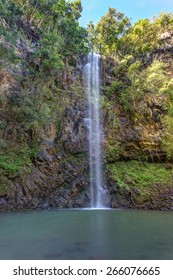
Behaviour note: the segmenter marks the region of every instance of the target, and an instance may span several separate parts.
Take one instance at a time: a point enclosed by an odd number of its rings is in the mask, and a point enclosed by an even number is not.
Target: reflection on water
[[[20,213],[0,214],[0,259],[106,259],[173,259],[173,213],[169,212],[150,211],[116,210],[60,210],[58,211],[39,211]]]

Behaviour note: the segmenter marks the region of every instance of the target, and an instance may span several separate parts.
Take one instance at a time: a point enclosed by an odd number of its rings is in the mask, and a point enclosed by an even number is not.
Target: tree
[[[107,15],[102,16],[98,23],[96,24],[95,28],[96,40],[93,42],[96,42],[96,48],[100,54],[111,55],[115,56],[119,47],[118,45],[119,41],[119,38],[124,34],[125,34],[130,25],[130,20],[122,13],[113,8],[109,8],[106,14]]]
[[[88,45],[90,50],[93,51],[98,51],[96,50],[97,42],[97,38],[96,33],[95,26],[93,22],[94,21],[90,21],[87,26],[87,27],[86,31],[87,29],[88,41]]]
[[[17,4],[20,6],[23,11],[25,16],[30,24],[34,26],[40,34],[43,41],[45,41],[44,37],[47,36],[54,38],[54,34],[62,38],[61,43],[61,48],[58,49],[57,52],[66,57],[71,55],[73,53],[80,54],[84,54],[89,50],[86,48],[87,34],[85,28],[79,26],[78,18],[80,18],[82,10],[81,0],[68,1],[62,0],[50,0],[52,1],[44,0],[26,0],[28,1],[20,0],[16,0]],[[50,41],[53,43],[53,40]]]
[[[169,34],[169,32],[173,32],[173,14],[169,13],[168,14],[164,13],[162,13],[157,17],[153,17],[152,20],[146,19],[141,19],[136,22],[131,28],[129,28],[128,32],[121,37],[119,41],[120,49],[119,47],[120,52],[123,56],[129,54],[136,56],[142,55],[152,51],[153,50],[160,47],[165,44],[163,39],[162,41],[162,34],[166,32]]]

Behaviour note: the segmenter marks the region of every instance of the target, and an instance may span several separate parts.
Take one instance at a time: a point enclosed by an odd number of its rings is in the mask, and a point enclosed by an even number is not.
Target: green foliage
[[[158,48],[164,44],[164,42],[162,39],[162,34],[166,32],[173,32],[173,13],[162,13],[157,17],[153,17],[152,20],[146,19],[141,19],[136,22],[132,27],[130,21],[123,13],[119,12],[112,8],[109,8],[106,14],[100,19],[98,23],[94,26],[93,22],[90,22],[87,28],[89,35],[90,44],[91,49],[96,51],[104,55],[125,57],[123,56],[130,55],[137,56],[146,54],[157,48]]]
[[[85,28],[79,26],[78,20],[82,11],[81,0],[70,1],[60,0],[51,0],[53,1],[41,0],[36,1],[34,0],[4,0],[0,5],[0,60],[14,62],[18,63],[16,49],[17,41],[21,36],[28,45],[36,44],[34,53],[25,59],[20,58],[23,69],[27,72],[32,72],[33,76],[38,70],[47,75],[55,75],[63,68],[64,60],[68,61],[73,57],[80,54],[85,54],[88,52],[87,39],[87,33]]]
[[[117,182],[119,187],[122,188],[131,189],[135,187],[142,193],[146,193],[147,189],[154,188],[154,185],[161,184],[170,184],[172,180],[173,173],[172,169],[167,170],[162,164],[156,163],[146,163],[148,162],[143,163],[138,161],[129,161],[125,162],[121,161],[123,162],[119,162],[107,165],[107,169],[110,173],[111,177]]]
[[[76,22],[73,20],[65,20],[62,24],[60,28],[61,32],[61,36],[62,34],[64,38],[64,44],[62,54],[63,55],[66,57],[71,55],[72,54],[79,54],[83,55],[88,53],[87,38],[87,33],[85,29],[85,28],[79,26],[78,22]]]
[[[15,3],[11,3],[11,1],[6,0],[2,0],[0,4],[0,61],[4,64],[9,61],[12,63],[14,62],[16,58],[15,51],[15,47],[17,40],[17,29],[15,25],[15,23],[22,14],[22,11],[17,7]],[[1,69],[2,65],[0,65]]]
[[[40,52],[53,51],[52,56],[49,52],[49,60],[48,62],[48,58],[45,63],[49,64],[50,68],[55,66],[57,57],[63,56],[67,57],[73,54],[84,54],[88,51],[87,44],[87,34],[85,29],[79,26],[78,20],[81,15],[82,10],[81,1],[79,0],[70,1],[60,0],[54,0],[50,1],[44,0],[37,1],[33,0],[29,0],[26,2],[22,0],[17,0],[17,4],[21,7],[25,16],[30,23],[36,27],[40,34],[42,39],[41,44],[41,48]],[[45,45],[47,39],[48,45]],[[55,64],[52,62],[55,58]]]
[[[131,55],[129,58],[128,56],[119,61],[118,65],[115,67],[114,71],[115,75],[115,79],[112,83],[110,87],[108,88],[108,92],[112,91],[111,92],[116,95],[118,102],[120,103],[124,110],[129,111],[133,114],[132,115],[139,111],[142,113],[140,105],[148,95],[152,94],[152,95],[160,97],[164,100],[166,96],[171,95],[172,83],[170,82],[168,77],[164,71],[164,64],[158,60],[154,60],[148,67],[143,68],[141,61],[137,60],[134,63],[131,59]]]
[[[14,27],[15,25],[15,21],[19,19],[23,14],[23,13],[19,6],[15,4],[17,3],[16,2],[11,0],[2,0],[0,4],[0,18],[3,19],[1,18],[5,19],[5,20],[10,27]],[[4,26],[6,25],[4,21]]]
[[[90,21],[87,26],[87,29],[86,29],[88,36],[88,44],[89,50],[93,52],[97,52],[98,51],[96,47],[97,45],[97,32],[95,28],[95,26],[93,22],[94,21]]]
[[[143,87],[144,79],[144,71],[141,70],[141,63],[138,61],[129,64],[129,60],[131,60],[131,57],[125,57],[124,59],[120,60],[117,67],[116,66],[114,70],[116,77],[116,82],[114,82],[115,88],[115,93],[119,102],[122,106],[124,110],[136,110],[137,104],[143,97],[144,95],[144,85]]]
[[[44,35],[40,41],[40,46],[34,54],[32,59],[36,59],[40,61],[40,65],[39,70],[44,73],[46,73],[49,75],[53,75],[59,70],[63,68],[63,63],[62,58],[60,52],[61,54],[62,43],[62,39],[60,35],[54,32],[53,33],[47,34]]]
[[[147,206],[147,203],[155,205],[155,200],[157,200],[157,196],[160,196],[161,193],[167,190],[168,187],[172,186],[173,166],[169,163],[169,169],[167,169],[161,164],[157,163],[153,163],[134,161],[129,161],[125,162],[118,162],[114,164],[107,164],[107,170],[111,180],[117,183],[117,189],[118,193],[124,197],[129,197],[134,206],[139,206],[143,205]]]
[[[15,173],[20,170],[21,163],[20,159],[16,158],[17,159],[11,159],[13,158],[9,155],[0,155],[0,168],[2,168],[5,172],[7,174],[11,173]]]
[[[153,26],[148,19],[143,19],[138,21],[134,24],[134,25],[125,36],[120,39],[120,45],[123,45],[123,50],[122,48],[123,54],[131,53],[129,54],[142,54],[152,49],[157,47],[156,35],[156,31],[153,27]]]
[[[141,19],[136,22],[128,31],[125,35],[121,37],[119,42],[120,46],[120,53],[124,55],[131,54],[135,55],[135,56],[143,54],[150,52],[155,49],[160,47],[164,42],[161,39],[162,32],[163,33],[172,31],[173,21],[173,14],[171,13],[162,13],[157,17],[153,17],[152,20],[145,19]]]
[[[163,70],[163,68],[164,64],[162,62],[158,61],[154,61],[146,70],[145,86],[146,90],[147,91],[154,94],[162,94],[166,90],[168,85],[169,79],[165,74]]]
[[[36,78],[32,80],[32,84],[28,84],[31,82],[29,78],[26,82],[23,89],[18,97],[11,101],[10,105],[11,109],[11,113],[13,114],[13,118],[14,122],[18,124],[20,123],[20,127],[24,128],[32,131],[32,137],[37,138],[39,133],[43,126],[51,122],[57,117],[58,101],[60,97],[58,95],[54,95],[52,91],[53,83],[54,80],[51,77],[45,78],[45,81],[39,84],[40,80],[40,76],[38,76],[38,81]]]
[[[31,167],[32,163],[33,159],[34,160],[38,153],[38,148],[35,142],[30,142],[29,145],[25,144],[21,144],[17,145],[12,149],[12,147],[5,147],[4,154],[2,150],[0,154],[0,167],[4,172],[5,175],[12,175],[23,170],[23,172],[26,168],[28,172],[29,171],[28,167]]]
[[[119,160],[123,152],[123,148],[117,140],[116,138],[112,139],[107,139],[107,141],[105,145],[105,154],[108,162],[114,162]]]
[[[106,96],[110,98],[114,95],[118,93],[122,92],[122,91],[124,87],[123,81],[119,80],[113,80],[110,85],[110,86],[106,88]]]
[[[88,26],[89,37],[92,39],[92,44],[94,44],[93,50],[94,49],[100,53],[106,55],[111,55],[115,56],[118,49],[118,45],[119,37],[126,33],[127,29],[130,25],[130,22],[128,18],[122,13],[113,8],[109,8],[105,16],[102,16],[101,18],[94,28],[92,21]]]

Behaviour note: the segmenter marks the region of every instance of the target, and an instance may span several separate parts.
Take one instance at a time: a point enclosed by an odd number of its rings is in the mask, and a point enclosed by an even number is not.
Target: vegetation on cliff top
[[[150,52],[160,47],[164,46],[164,40],[166,37],[170,37],[173,31],[173,13],[162,13],[158,16],[151,19],[141,19],[132,25],[130,19],[127,18],[124,13],[119,12],[113,8],[109,8],[106,14],[103,16],[101,18],[95,26],[92,21],[88,24],[87,29],[90,39],[91,47],[94,51],[98,52],[103,55],[106,55],[114,57],[123,57],[127,55],[131,55],[136,57]]]

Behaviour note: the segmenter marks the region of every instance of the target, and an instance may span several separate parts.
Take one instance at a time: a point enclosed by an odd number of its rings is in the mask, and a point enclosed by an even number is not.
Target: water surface
[[[57,211],[39,211],[15,213],[0,214],[0,259],[72,259],[138,259],[173,259],[173,212],[145,211],[123,210],[59,210]]]

